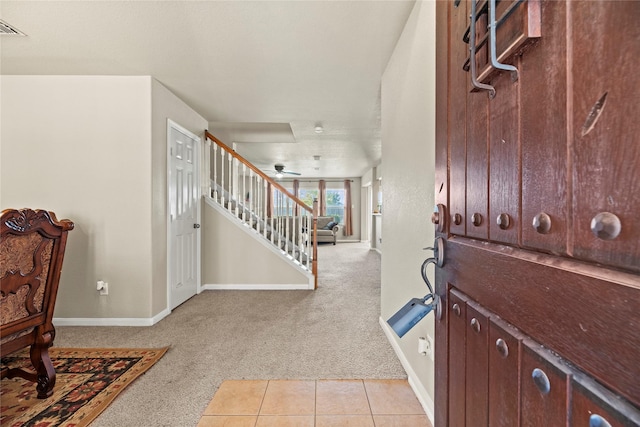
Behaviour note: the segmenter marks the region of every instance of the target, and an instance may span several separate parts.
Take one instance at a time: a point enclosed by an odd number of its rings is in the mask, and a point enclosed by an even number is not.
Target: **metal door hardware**
[[[544,371],[538,368],[534,368],[532,372],[532,378],[536,386],[540,392],[546,395],[550,392],[550,382],[548,377]]]
[[[439,296],[435,293],[427,275],[426,269],[430,263],[441,267],[444,263],[444,242],[443,238],[437,237],[432,248],[426,248],[434,251],[434,257],[429,258],[424,261],[421,267],[421,275],[430,292],[422,298],[413,298],[410,300],[387,321],[389,325],[400,339],[423,318],[430,312],[435,310],[438,318],[442,316],[442,310],[439,303]]]
[[[612,427],[610,423],[605,419],[601,416],[597,414],[592,414],[589,419],[589,427]]]
[[[508,357],[509,352],[507,343],[501,338],[500,338],[496,340],[496,348],[499,354],[504,358]]]
[[[477,333],[479,333],[481,330],[481,325],[479,321],[475,317],[471,320],[470,324],[473,330]]]
[[[532,223],[533,228],[540,234],[546,234],[550,232],[551,226],[551,219],[549,215],[544,212],[541,212],[534,217]]]
[[[194,224],[193,223],[193,228],[196,229],[200,228],[200,224],[196,224],[198,223]]]
[[[491,64],[494,68],[502,70],[509,71],[512,73],[512,80],[515,81],[518,79],[518,71],[516,67],[512,65],[504,64],[499,62],[497,58],[496,45],[496,29],[498,24],[496,21],[496,0],[489,0],[489,18],[490,40],[490,56]],[[474,59],[473,57],[470,59]]]
[[[511,219],[509,215],[505,213],[501,213],[497,218],[496,222],[500,229],[505,230],[509,228],[511,223]]]
[[[470,31],[470,60],[471,82],[474,87],[478,89],[488,91],[489,99],[494,99],[496,92],[494,87],[490,85],[481,83],[477,79],[476,49],[476,21],[477,17],[476,10],[477,7],[476,0],[471,0]]]
[[[442,204],[437,204],[434,209],[434,211],[431,217],[431,222],[436,225],[436,232],[441,233],[446,230],[446,207]]]
[[[591,220],[591,230],[597,238],[605,240],[611,240],[616,238],[621,233],[621,223],[619,218],[615,214],[608,212],[600,212]]]
[[[454,303],[452,307],[452,310],[457,317],[460,317],[461,315],[461,311],[460,307],[458,303]]]
[[[434,241],[434,247],[428,247],[423,250],[433,250],[434,256],[426,260],[423,264],[422,270],[424,271],[428,264],[432,263],[441,268],[444,264],[444,239],[441,237],[437,237]]]
[[[471,218],[472,224],[477,227],[481,225],[482,223],[482,215],[479,213],[474,213]]]

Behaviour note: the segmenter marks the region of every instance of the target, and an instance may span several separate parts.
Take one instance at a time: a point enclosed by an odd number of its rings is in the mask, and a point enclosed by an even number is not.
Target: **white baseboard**
[[[151,318],[53,318],[53,322],[55,326],[139,326],[153,326],[172,312],[168,309],[163,310],[163,311]]]
[[[416,373],[411,366],[394,337],[394,332],[387,323],[380,316],[379,322],[387,338],[399,359],[408,376],[408,381],[417,398],[424,410],[432,425],[434,425],[434,403],[419,379]]]
[[[380,249],[376,248],[370,248],[375,251],[381,255],[382,255],[382,251]]]
[[[314,283],[309,283],[307,284],[206,284],[202,286],[203,290],[314,290]]]

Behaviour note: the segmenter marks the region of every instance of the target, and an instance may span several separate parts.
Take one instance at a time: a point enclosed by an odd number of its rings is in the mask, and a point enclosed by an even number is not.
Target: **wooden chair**
[[[8,209],[1,212],[0,223],[0,348],[2,357],[30,345],[30,359],[35,372],[20,368],[12,368],[2,367],[1,377],[21,377],[37,383],[38,398],[43,399],[51,396],[56,379],[56,374],[47,350],[53,343],[55,332],[52,320],[65,249],[68,231],[73,229],[74,223],[68,220],[58,221],[54,213],[42,210],[20,209],[22,210]]]

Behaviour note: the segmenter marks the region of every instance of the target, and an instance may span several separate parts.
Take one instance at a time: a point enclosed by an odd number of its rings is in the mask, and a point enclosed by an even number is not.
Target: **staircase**
[[[231,215],[230,219],[239,222],[253,230],[255,238],[268,242],[297,267],[313,275],[315,285],[317,289],[317,246],[315,236],[317,225],[317,201],[314,201],[314,208],[309,207],[279,184],[210,133],[205,130],[205,141],[203,161],[203,181],[209,187],[204,189],[209,203],[222,209]]]

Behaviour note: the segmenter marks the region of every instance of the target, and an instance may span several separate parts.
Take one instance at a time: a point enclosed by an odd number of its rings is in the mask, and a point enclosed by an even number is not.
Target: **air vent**
[[[0,35],[9,35],[26,36],[26,35],[17,29],[13,27],[7,23],[1,20],[0,21]]]

